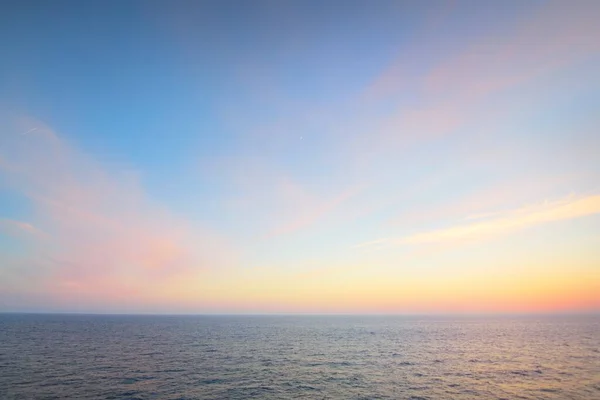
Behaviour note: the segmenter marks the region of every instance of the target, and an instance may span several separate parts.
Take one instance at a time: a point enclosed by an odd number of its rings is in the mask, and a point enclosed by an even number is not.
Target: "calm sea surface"
[[[600,399],[600,316],[462,318],[311,316],[124,316],[0,315],[0,399],[227,399],[268,398],[347,399],[393,398],[399,399]]]

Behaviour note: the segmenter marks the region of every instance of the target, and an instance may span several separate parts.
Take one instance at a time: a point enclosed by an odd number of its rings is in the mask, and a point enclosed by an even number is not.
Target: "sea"
[[[330,316],[176,316],[0,314],[0,399],[435,399],[600,399],[600,315],[524,316]]]

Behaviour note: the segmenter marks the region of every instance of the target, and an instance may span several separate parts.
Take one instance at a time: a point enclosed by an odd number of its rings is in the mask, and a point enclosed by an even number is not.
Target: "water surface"
[[[482,317],[310,316],[109,316],[0,314],[0,399],[50,399],[65,398],[98,399],[244,399],[250,398],[363,399],[379,398],[412,399],[600,399],[600,316]]]

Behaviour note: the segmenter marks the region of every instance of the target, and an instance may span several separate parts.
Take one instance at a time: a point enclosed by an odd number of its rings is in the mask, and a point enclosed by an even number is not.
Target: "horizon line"
[[[60,311],[0,311],[0,315],[61,315],[84,316],[147,316],[212,317],[216,317],[221,316],[226,317],[279,316],[283,317],[290,316],[350,316],[373,317],[454,317],[462,316],[466,317],[489,316],[588,316],[592,315],[596,316],[600,316],[600,310],[583,310],[579,311],[542,311],[520,312],[467,312],[411,313],[357,313],[353,312],[345,313],[338,312],[330,313],[318,313],[310,312],[302,313],[298,312],[264,313],[257,312],[253,313],[173,313],[135,312],[131,313],[127,312],[82,312]]]

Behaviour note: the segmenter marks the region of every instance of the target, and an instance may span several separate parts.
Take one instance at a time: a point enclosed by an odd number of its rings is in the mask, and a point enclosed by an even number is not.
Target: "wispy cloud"
[[[266,159],[238,159],[221,167],[221,171],[228,171],[223,174],[223,181],[231,185],[226,204],[229,212],[243,223],[248,223],[250,237],[245,237],[252,242],[257,238],[264,240],[288,235],[313,228],[322,221],[339,213],[346,203],[363,193],[367,186],[357,183],[333,182],[330,186],[308,179],[302,179],[282,167],[272,160]],[[239,231],[240,224],[236,227]]]
[[[510,32],[502,31],[472,42],[461,52],[452,55],[434,65],[429,72],[412,78],[417,82],[410,86],[422,100],[419,106],[402,106],[378,122],[376,130],[378,139],[374,141],[382,148],[392,148],[426,140],[435,139],[453,132],[459,128],[481,117],[480,105],[497,94],[546,74],[550,74],[568,66],[600,53],[600,29],[596,21],[600,18],[600,6],[594,2],[566,3],[558,1],[541,4],[535,13],[522,18]],[[419,48],[407,50],[379,76],[375,77],[368,90],[370,101],[378,100],[374,93],[389,95],[389,87],[398,91],[407,89],[406,60],[419,59],[423,51]],[[489,116],[500,111],[487,110],[485,115]],[[370,89],[383,86],[387,87],[386,91]]]
[[[288,222],[278,226],[266,236],[269,238],[292,233],[317,223],[320,219],[325,218],[327,214],[331,213],[343,203],[359,193],[363,190],[363,186],[357,186],[346,190],[334,197],[329,199],[322,199],[312,198],[301,204],[299,208],[291,212],[296,216],[289,218]]]
[[[0,137],[0,156],[3,160],[0,171],[10,189],[29,199],[35,210],[30,222],[3,220],[0,224],[4,229],[29,233],[33,238],[22,238],[29,241],[36,258],[28,260],[46,272],[38,276],[46,291],[59,294],[64,291],[84,293],[144,291],[152,287],[147,282],[161,280],[164,284],[172,277],[184,275],[193,277],[205,270],[224,267],[234,253],[223,238],[206,228],[190,225],[187,221],[155,203],[147,196],[135,175],[111,169],[72,146],[50,129],[36,122],[37,130],[30,130],[27,136],[17,134],[25,128],[18,123],[10,130],[4,131]]]
[[[567,175],[561,176],[538,176],[522,171],[517,177],[505,178],[497,182],[488,182],[480,188],[470,190],[462,195],[451,198],[439,198],[432,204],[415,205],[408,210],[404,210],[397,216],[390,220],[390,224],[394,226],[407,225],[425,225],[432,222],[454,219],[479,219],[500,214],[521,204],[541,198],[552,197],[552,191],[565,186],[570,182],[575,180],[574,176]]]
[[[9,219],[0,219],[0,232],[5,232],[11,235],[19,235],[23,234],[32,235],[40,235],[45,234],[32,224],[27,222]]]
[[[597,40],[600,30],[596,22],[600,14],[600,6],[587,2],[569,4],[559,1],[544,3],[533,15],[524,18],[517,24],[512,33],[488,37],[474,43],[461,53],[436,66],[426,77],[425,82],[426,93],[433,95],[442,94],[474,100],[551,71],[582,60],[600,51],[600,45]]]
[[[489,218],[479,222],[473,222],[436,230],[424,232],[402,237],[377,239],[357,245],[357,247],[364,247],[376,245],[405,245],[438,244],[465,242],[504,235],[523,229],[550,222],[571,219],[600,213],[600,195],[592,195],[583,197],[570,197],[565,199],[528,206],[501,213],[487,214]],[[486,218],[483,214],[480,218]]]

